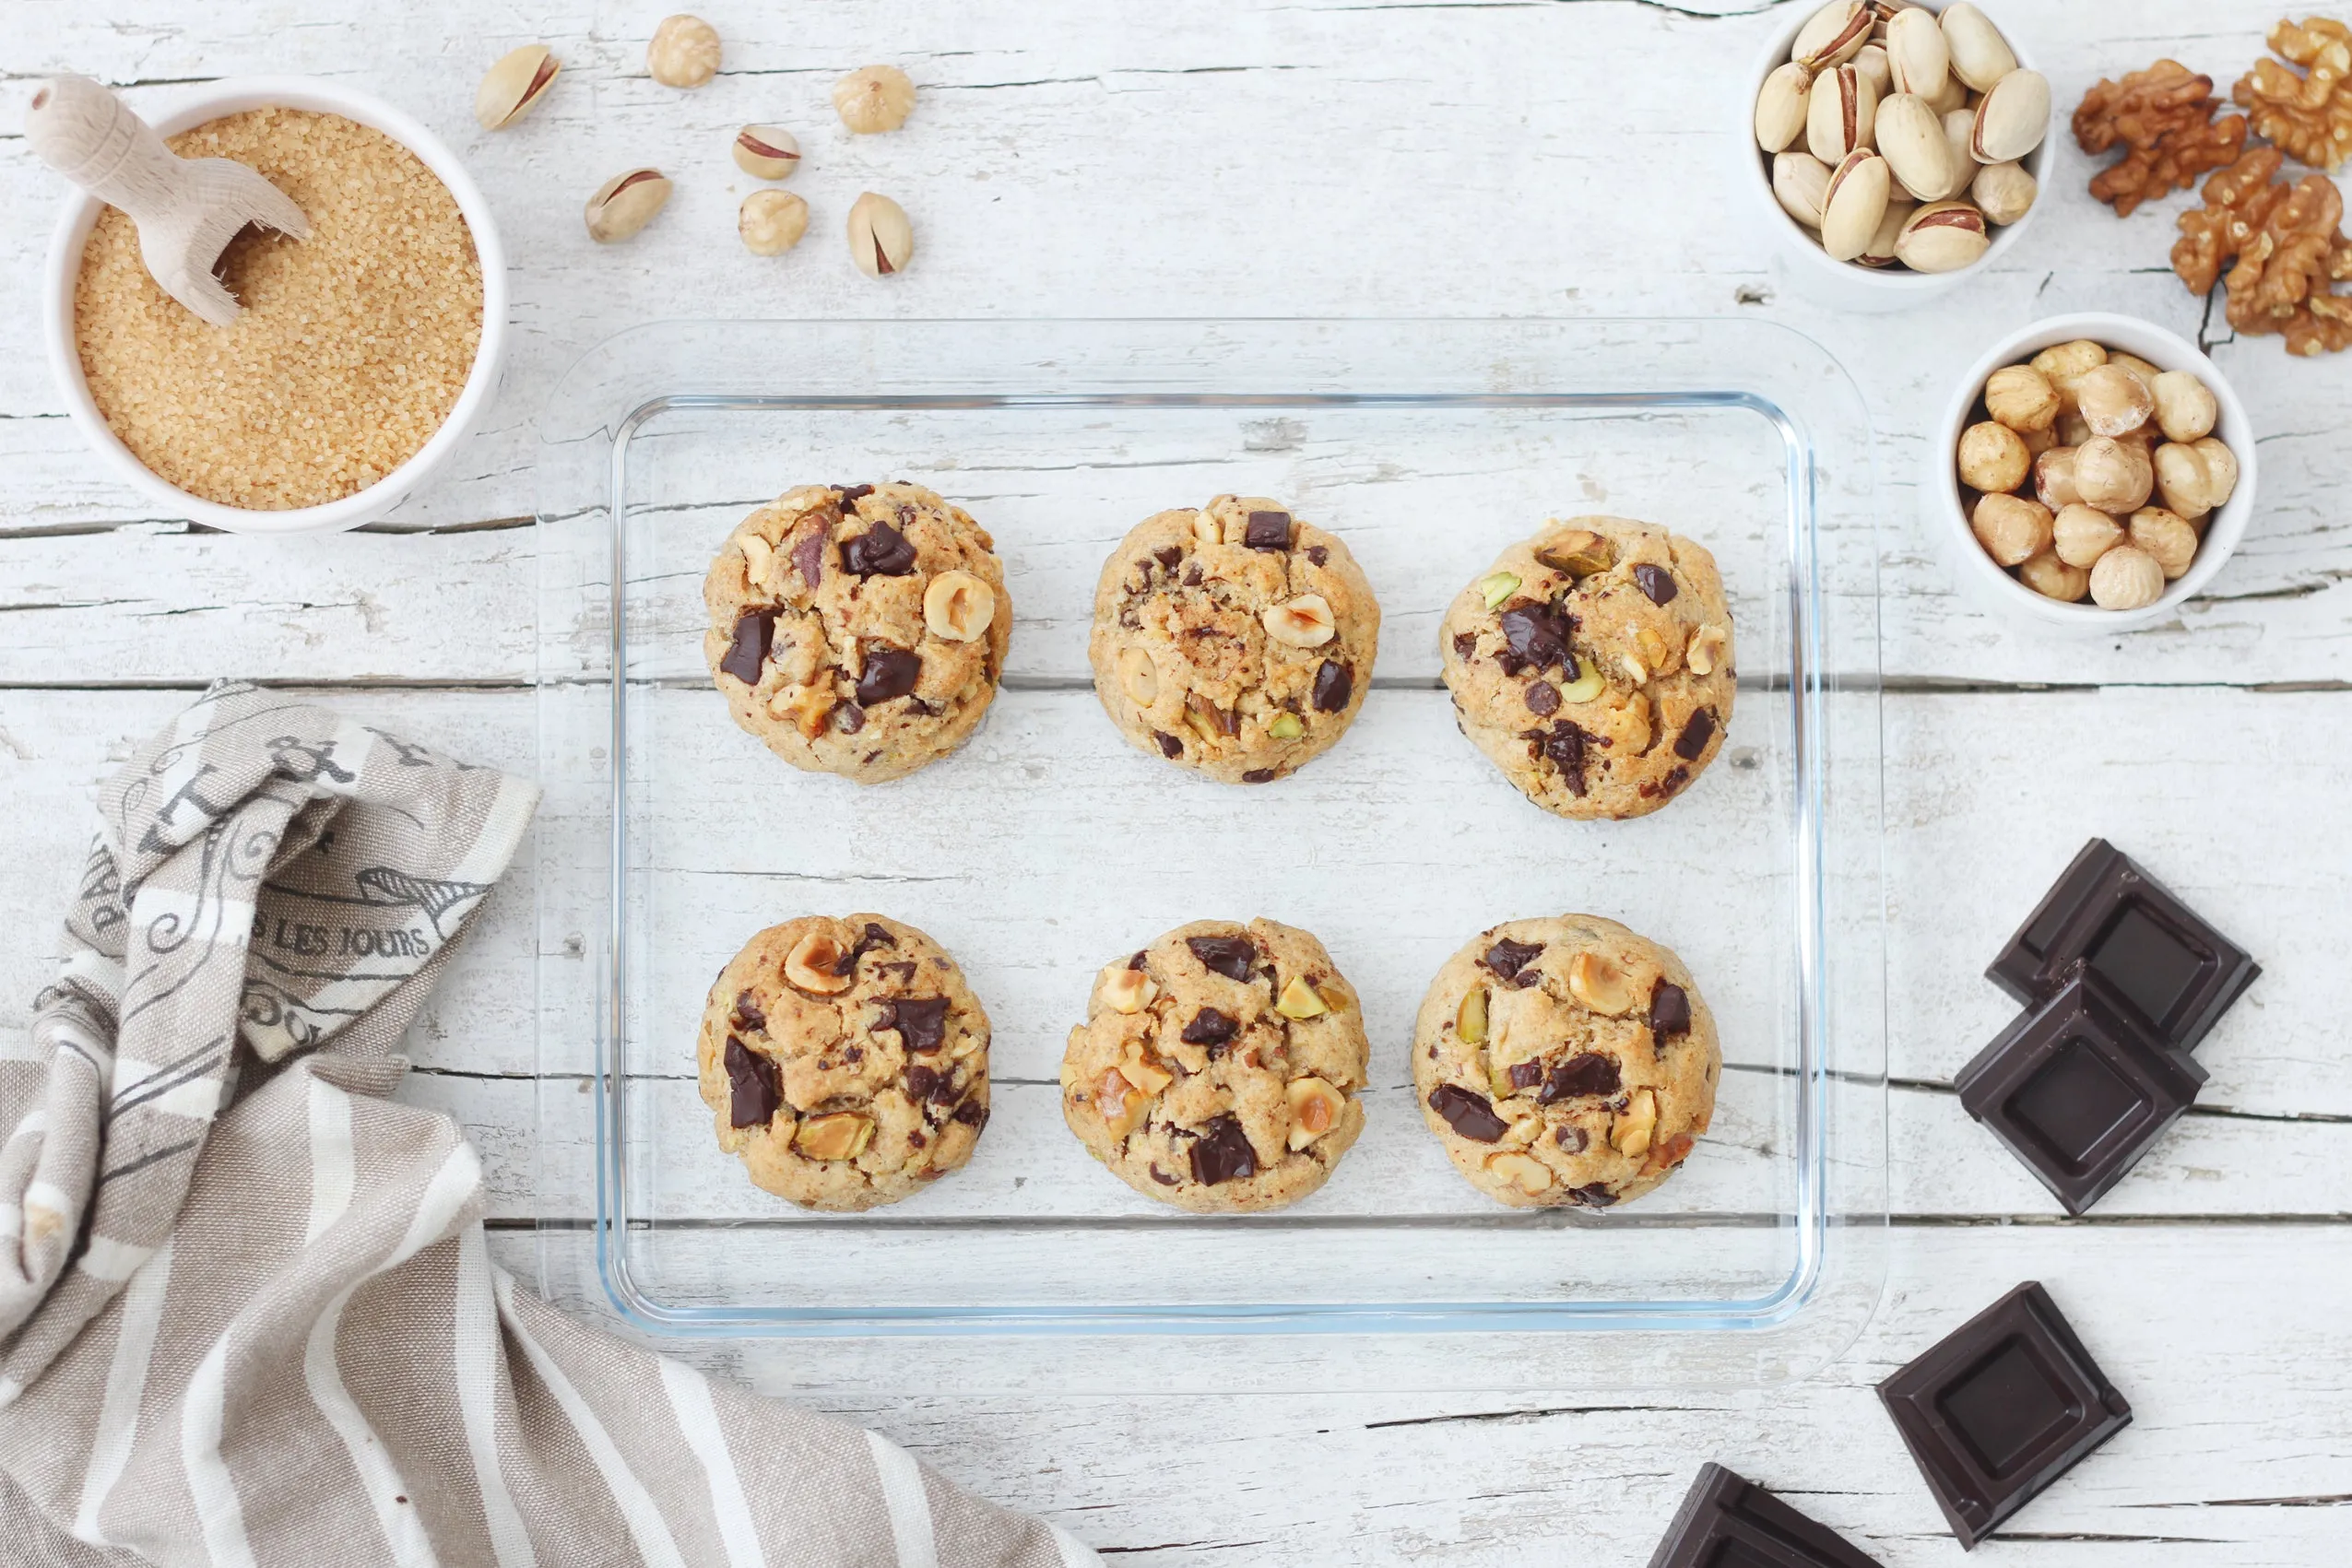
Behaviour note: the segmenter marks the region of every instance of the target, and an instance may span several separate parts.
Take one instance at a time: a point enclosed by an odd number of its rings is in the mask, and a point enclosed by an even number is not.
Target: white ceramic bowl
[[[2035,206],[2017,223],[1994,230],[1987,253],[1968,267],[1940,274],[1916,273],[1896,265],[1882,269],[1831,259],[1812,231],[1790,217],[1772,192],[1771,157],[1761,152],[1755,135],[1755,105],[1767,76],[1789,60],[1797,35],[1821,7],[1820,0],[1802,0],[1791,7],[1752,68],[1736,107],[1737,182],[1747,191],[1752,227],[1785,265],[1791,286],[1815,302],[1850,312],[1882,313],[1911,309],[1950,293],[2012,251],[2052,195],[2048,185],[2049,136],[2020,162],[2043,185]],[[1999,17],[1994,18],[2023,69],[2039,69]],[[1934,0],[1928,7],[1941,13],[1944,0]]]
[[[226,114],[272,106],[337,114],[382,132],[412,151],[448,187],[470,230],[483,280],[482,329],[476,358],[459,397],[443,423],[418,452],[390,474],[360,492],[323,505],[276,511],[238,508],[203,500],[170,484],[144,466],[109,427],[88,391],[80,362],[74,320],[74,297],[84,245],[104,204],[77,190],[71,195],[52,237],[47,256],[43,302],[48,351],[55,382],[79,432],[125,482],[177,517],[228,531],[268,536],[346,530],[384,515],[455,454],[491,395],[500,371],[507,311],[507,285],[502,248],[487,201],[453,153],[423,125],[385,103],[337,84],[313,78],[265,77],[227,79],[195,91],[149,124],[165,137]]]
[[[1926,450],[1920,489],[1924,521],[1942,547],[1957,583],[1980,607],[2036,628],[2087,637],[2136,630],[2173,619],[2180,606],[2212,580],[2244,536],[2257,492],[2257,449],[2246,411],[2233,389],[2210,360],[2181,336],[2140,319],[2104,312],[2083,312],[2050,318],[2000,340],[1968,371],[1955,389]],[[2229,447],[2239,465],[2239,480],[2230,500],[2210,516],[2192,567],[2153,605],[2129,612],[2050,599],[2016,580],[1983,551],[1963,511],[1956,466],[1956,445],[1993,371],[2027,360],[2046,348],[2085,338],[2150,361],[2161,370],[2192,371],[2214,393],[2220,412],[2213,433]]]

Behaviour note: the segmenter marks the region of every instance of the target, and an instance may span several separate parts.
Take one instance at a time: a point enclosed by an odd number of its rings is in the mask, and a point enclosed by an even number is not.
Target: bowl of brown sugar
[[[255,77],[215,83],[149,123],[182,158],[226,157],[256,169],[302,208],[312,230],[303,242],[250,227],[230,242],[217,271],[243,308],[231,326],[211,326],[165,294],[141,262],[136,228],[125,214],[77,191],[68,202],[49,246],[44,307],[52,367],[74,423],[128,483],[180,518],[244,534],[295,534],[345,529],[382,517],[447,461],[490,398],[498,375],[507,303],[503,254],[485,199],[452,153],[419,123],[372,98],[316,79]]]

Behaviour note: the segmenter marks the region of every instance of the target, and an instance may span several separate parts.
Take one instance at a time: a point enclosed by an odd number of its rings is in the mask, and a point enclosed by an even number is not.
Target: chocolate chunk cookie
[[[900,1200],[967,1161],[989,1114],[989,1020],[953,961],[922,931],[876,914],[805,916],[762,930],[723,969],[710,992],[698,1043],[700,1092],[714,1111],[720,1149],[739,1155],[756,1185],[810,1209],[853,1212]]]
[[[1715,1022],[1685,967],[1672,951],[1606,918],[1574,914],[1506,923],[1482,934],[1450,959],[1432,983],[1419,1011],[1412,1053],[1415,1084],[1426,1121],[1461,1173],[1481,1190],[1512,1208],[1607,1207],[1646,1195],[1674,1173],[1709,1126],[1721,1064]]]
[[[1457,596],[1440,626],[1443,669],[1461,729],[1523,794],[1546,810],[1573,819],[1629,819],[1656,811],[1678,796],[1717,756],[1731,719],[1736,689],[1730,614],[1713,557],[1704,547],[1649,524],[1590,515],[1557,523],[1504,552],[1488,572]]]
[[[801,486],[752,513],[728,536],[705,578],[705,660],[737,722],[792,765],[872,784],[904,776],[952,751],[971,735],[994,696],[1009,644],[1012,615],[992,539],[970,515],[925,488],[902,482],[845,488]]]
[[[1341,541],[1266,499],[1220,496],[1202,508],[1162,512],[1132,528],[1105,564],[1097,589],[1090,653],[1097,695],[1121,733],[1139,749],[1227,783],[1263,784],[1291,772],[1331,746],[1352,723],[1367,691],[1377,643],[1379,611],[1369,584]]]
[[[1247,925],[1207,920],[1186,925],[1105,967],[1098,976],[1085,1021],[1070,1034],[1061,1073],[1064,1117],[1088,1150],[1141,1194],[1195,1212],[1254,1212],[1282,1208],[1318,1189],[1361,1131],[1368,1048],[1358,998],[1318,939],[1307,933],[1259,918]]]

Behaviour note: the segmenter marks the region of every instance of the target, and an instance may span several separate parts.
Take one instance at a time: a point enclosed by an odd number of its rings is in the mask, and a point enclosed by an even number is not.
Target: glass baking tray
[[[541,1194],[551,1224],[592,1229],[594,1284],[631,1323],[656,1334],[1100,1342],[1100,1378],[1047,1351],[1066,1385],[1137,1386],[1137,1336],[1170,1348],[1152,1367],[1214,1362],[1220,1387],[1280,1375],[1287,1345],[1327,1336],[1495,1360],[1515,1385],[1582,1385],[1634,1367],[1649,1381],[1752,1385],[1800,1374],[1849,1344],[1877,1300],[1885,1208],[1876,546],[1868,417],[1850,379],[1816,344],[1770,324],[1728,321],[688,322],[643,326],[593,349],[561,383],[541,427],[540,1168],[594,1172],[594,1191]],[[873,789],[789,770],[733,725],[703,666],[701,582],[711,555],[745,513],[797,483],[912,478],[967,507],[995,536],[1017,619],[1001,695],[964,750],[907,780]],[[1726,1066],[1712,1134],[1659,1193],[1609,1212],[1503,1210],[1461,1181],[1421,1123],[1405,1054],[1421,990],[1448,954],[1495,921],[1575,911],[1618,917],[1682,953],[1720,1020]],[[1373,1047],[1365,1132],[1321,1192],[1272,1216],[1189,1217],[1149,1202],[1095,1166],[1061,1122],[1058,1062],[1100,965],[1185,919],[1262,914],[1316,932],[1362,994]],[[1505,546],[1551,517],[1605,511],[1667,524],[1715,550],[1733,603],[1742,693],[1721,760],[1666,811],[1622,825],[1559,821],[1523,801],[1456,731],[1435,647],[1442,607]],[[970,1166],[908,1201],[860,1216],[812,1216],[755,1188],[717,1144],[695,1084],[694,1039],[709,978],[754,929],[801,913],[864,910],[914,922],[955,953],[993,1019],[994,1115]],[[1347,538],[1384,606],[1373,693],[1343,742],[1294,777],[1255,790],[1212,784],[1130,750],[1097,707],[1084,654],[1098,566],[1134,521],[1224,491],[1271,495]]]

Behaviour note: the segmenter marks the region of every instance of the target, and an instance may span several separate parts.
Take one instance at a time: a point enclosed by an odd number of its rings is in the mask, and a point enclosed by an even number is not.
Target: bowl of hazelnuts
[[[2088,312],[2048,319],[1997,343],[1963,378],[1928,449],[1921,492],[1930,528],[1945,543],[1956,578],[1982,607],[2051,628],[2092,636],[2133,630],[2169,619],[2218,572],[2245,533],[2256,490],[2255,443],[2243,406],[2210,359],[2179,336],[2136,318]]]

